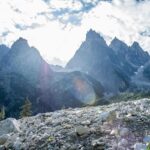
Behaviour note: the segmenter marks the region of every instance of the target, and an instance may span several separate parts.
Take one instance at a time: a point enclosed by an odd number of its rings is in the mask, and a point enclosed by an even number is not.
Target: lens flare
[[[88,83],[88,81],[83,80],[76,77],[75,76],[73,81],[74,87],[74,91],[75,91],[74,93],[76,98],[82,102],[82,103],[90,105],[94,103],[95,103],[96,99],[96,95],[94,90],[92,86]]]

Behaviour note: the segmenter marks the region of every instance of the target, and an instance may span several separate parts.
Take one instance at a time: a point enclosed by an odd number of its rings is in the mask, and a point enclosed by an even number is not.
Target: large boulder
[[[0,145],[1,145],[5,144],[7,140],[10,136],[9,134],[3,134],[5,135],[1,135],[0,138]],[[1,150],[1,149],[0,148],[0,150]]]
[[[20,131],[20,127],[18,121],[16,119],[12,118],[9,118],[5,120],[0,122],[0,136],[6,134],[8,134],[12,132],[19,132]]]

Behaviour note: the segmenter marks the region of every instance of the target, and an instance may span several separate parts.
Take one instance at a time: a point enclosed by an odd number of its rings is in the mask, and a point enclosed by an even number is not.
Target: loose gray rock
[[[118,144],[118,146],[127,146],[128,145],[128,141],[125,139],[121,139],[121,140]]]
[[[85,120],[87,121],[84,121],[80,124],[85,125],[90,125],[91,123],[91,121],[89,120]]]
[[[134,146],[134,150],[146,150],[147,149],[146,146],[147,148],[146,144],[140,143],[136,143]]]
[[[40,114],[35,116],[23,118],[18,120],[14,119],[7,119],[0,122],[0,133],[1,141],[0,150],[10,149],[19,150],[23,149],[40,150],[105,150],[103,149],[112,150],[146,150],[146,144],[149,140],[150,130],[150,117],[150,99],[142,99],[141,100],[125,102],[117,103],[104,106],[96,106],[61,110],[44,114]],[[131,117],[127,117],[127,114],[132,114]],[[145,136],[143,139],[143,134]],[[4,137],[8,135],[8,137]]]
[[[106,121],[108,118],[110,114],[109,112],[104,112],[100,113],[100,118],[102,121]]]
[[[94,149],[101,150],[105,149],[105,145],[107,145],[101,140],[103,139],[97,139],[92,141],[92,145]]]
[[[6,150],[4,146],[2,145],[0,145],[0,150]]]
[[[119,130],[117,129],[112,129],[111,133],[109,134],[114,135],[116,136],[119,135]]]
[[[15,150],[20,150],[22,146],[23,143],[21,142],[19,138],[18,137],[14,143],[13,148],[14,146]]]
[[[9,118],[0,122],[0,135],[12,133],[10,132],[19,132],[20,130],[19,124],[17,120],[13,118]]]
[[[125,136],[129,134],[129,130],[126,128],[120,128],[120,136]]]
[[[150,143],[150,135],[148,135],[144,137],[143,142],[146,143]]]
[[[87,134],[91,131],[90,130],[88,127],[82,126],[77,126],[75,129],[75,133],[76,131],[77,135],[82,135]]]
[[[8,139],[10,136],[7,134],[3,134],[5,135],[1,135],[0,138],[0,145],[1,145],[5,144]]]

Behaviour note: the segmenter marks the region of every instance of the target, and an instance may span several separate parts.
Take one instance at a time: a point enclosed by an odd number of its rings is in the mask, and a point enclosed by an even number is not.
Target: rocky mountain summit
[[[130,87],[131,82],[131,78],[139,68],[139,67],[143,66],[148,62],[150,61],[150,57],[148,53],[143,50],[137,42],[135,42],[130,46],[129,46],[122,41],[116,38],[113,39],[110,45],[107,45],[107,44],[103,37],[98,33],[93,30],[89,30],[86,35],[86,38],[74,55],[66,65],[66,69],[75,70],[77,70],[85,73],[91,76],[100,82],[106,91],[106,92],[111,93],[115,93],[125,91]]]
[[[87,150],[148,150],[150,143],[150,99],[142,99],[135,101],[123,102],[109,105],[105,106],[87,107],[82,108],[68,109],[61,110],[54,112],[39,114],[35,116],[25,118],[18,120],[11,118],[5,120],[0,122],[0,149],[3,150],[8,149],[21,150]]]

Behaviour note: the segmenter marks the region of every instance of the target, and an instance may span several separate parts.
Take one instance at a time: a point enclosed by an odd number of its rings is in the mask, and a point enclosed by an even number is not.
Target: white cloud
[[[81,5],[80,1],[75,1],[77,2],[70,0],[51,0],[49,3],[50,6],[55,9],[66,9],[64,8],[74,10],[80,10],[82,7],[82,3]]]

